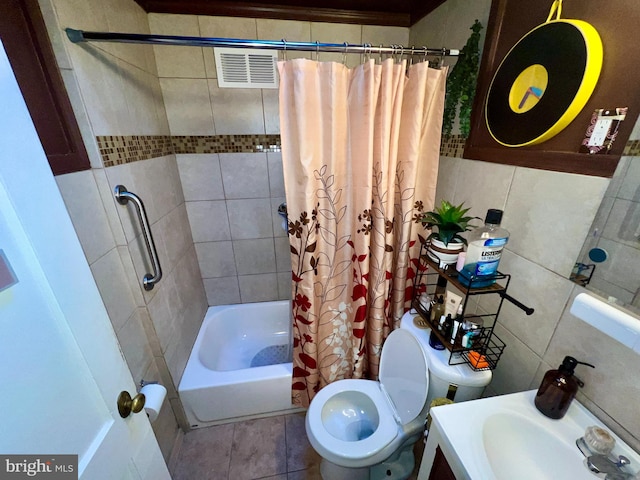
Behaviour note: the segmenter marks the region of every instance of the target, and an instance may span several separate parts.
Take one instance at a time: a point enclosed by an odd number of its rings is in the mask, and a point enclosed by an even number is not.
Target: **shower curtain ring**
[[[286,39],[282,38],[281,41],[283,45],[283,60],[286,61],[287,61],[287,53],[286,55],[287,49]]]
[[[403,45],[399,45],[400,49],[399,59],[399,63],[402,63],[402,61],[404,53],[404,47]]]
[[[382,50],[383,46],[381,43],[379,46],[379,60],[381,64],[382,62]]]
[[[423,54],[423,61],[428,61],[428,49],[426,45],[425,45],[421,47],[424,51]]]
[[[318,61],[319,59],[319,42],[317,41],[315,43],[316,45],[316,49],[315,54],[316,52],[316,56],[315,60]]]
[[[342,63],[346,66],[346,58],[348,46],[348,42],[344,42],[343,59]]]

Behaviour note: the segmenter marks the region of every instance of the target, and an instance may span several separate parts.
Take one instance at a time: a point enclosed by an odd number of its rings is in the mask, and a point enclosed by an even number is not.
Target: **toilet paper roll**
[[[148,384],[141,387],[140,393],[145,394],[145,403],[144,408],[149,418],[150,422],[154,422],[157,418],[162,407],[167,391],[165,387],[159,384]]]

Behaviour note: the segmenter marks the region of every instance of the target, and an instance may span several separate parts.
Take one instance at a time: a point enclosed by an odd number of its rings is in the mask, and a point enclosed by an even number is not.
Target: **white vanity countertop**
[[[535,390],[524,392],[487,398],[438,407],[431,409],[432,425],[425,456],[433,455],[436,440],[451,465],[458,480],[547,479],[593,480],[598,478],[583,465],[584,456],[575,445],[575,441],[583,435],[587,426],[597,425],[610,430],[575,399],[564,418],[557,420],[547,418],[537,410],[534,404]],[[640,468],[640,456],[632,450],[619,438],[610,432],[616,440],[615,455],[624,455],[631,460],[631,470],[636,473]],[[427,478],[430,465],[420,471],[420,478]]]

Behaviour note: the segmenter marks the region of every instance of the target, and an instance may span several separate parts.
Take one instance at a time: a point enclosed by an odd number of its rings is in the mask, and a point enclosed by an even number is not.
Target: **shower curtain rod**
[[[332,52],[343,53],[409,55],[436,56],[460,56],[460,50],[442,48],[438,49],[424,47],[405,47],[400,45],[382,46],[374,46],[370,44],[327,43],[311,42],[295,42],[284,39],[280,40],[259,40],[226,38],[177,36],[142,34],[101,32],[92,32],[66,28],[66,33],[71,42],[78,43],[90,41],[185,46],[199,46],[265,49],[291,51]]]

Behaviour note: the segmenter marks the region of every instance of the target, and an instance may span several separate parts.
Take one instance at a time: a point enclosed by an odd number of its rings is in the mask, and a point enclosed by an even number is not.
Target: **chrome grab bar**
[[[149,273],[145,274],[142,280],[144,289],[148,291],[152,290],[155,284],[161,280],[162,276],[162,271],[158,256],[151,232],[145,208],[141,199],[134,193],[127,191],[126,187],[122,185],[117,185],[114,190],[114,195],[116,199],[121,205],[125,205],[131,200],[135,205],[138,217],[142,227],[142,231],[145,242],[152,265],[153,271],[153,275]]]

